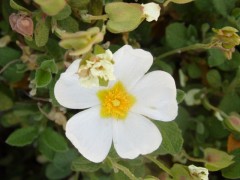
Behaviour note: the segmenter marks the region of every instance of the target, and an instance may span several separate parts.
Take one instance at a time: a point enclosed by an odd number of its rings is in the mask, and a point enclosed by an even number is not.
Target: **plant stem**
[[[206,97],[203,99],[203,105],[207,108],[219,113],[225,118],[228,118],[228,115],[224,112],[218,108],[210,104],[210,103]]]
[[[145,156],[145,157],[154,163],[161,169],[171,176],[172,176],[171,170],[163,164],[163,163],[156,159],[148,155]]]
[[[0,74],[4,72],[9,66],[18,62],[22,60],[18,59],[16,60],[11,61],[4,66],[0,71]]]
[[[164,53],[157,57],[156,58],[155,60],[161,59],[167,57],[167,56],[171,56],[171,55],[179,53],[180,55],[180,53],[192,50],[201,49],[207,49],[209,48],[209,44],[203,44],[199,43],[197,44],[191,45],[184,47],[172,50],[168,52]]]
[[[109,157],[107,158],[110,163],[114,169],[117,169],[121,171],[127,176],[130,177],[128,178],[132,180],[136,180],[140,179],[136,177],[129,169],[124,166],[121,165],[114,161],[110,158]]]
[[[206,160],[199,158],[195,158],[190,156],[183,150],[182,152],[183,156],[184,156],[189,160],[193,162],[200,162],[205,163],[206,161]]]

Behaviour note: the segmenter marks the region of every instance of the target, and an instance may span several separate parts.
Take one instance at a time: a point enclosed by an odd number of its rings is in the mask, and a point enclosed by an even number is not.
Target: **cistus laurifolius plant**
[[[239,49],[240,39],[239,35],[240,25],[240,0],[114,0],[2,0],[0,4],[0,157],[0,179],[93,179],[120,180],[124,179],[137,180],[205,180],[240,179],[240,56]]]

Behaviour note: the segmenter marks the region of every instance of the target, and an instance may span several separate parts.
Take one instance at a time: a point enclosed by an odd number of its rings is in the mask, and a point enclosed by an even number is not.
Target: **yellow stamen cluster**
[[[130,109],[133,105],[135,102],[135,97],[128,93],[125,88],[121,82],[117,82],[111,89],[104,90],[100,90],[97,94],[99,99],[101,103],[101,107],[100,114],[103,118],[108,118],[121,119],[121,120],[126,118]]]

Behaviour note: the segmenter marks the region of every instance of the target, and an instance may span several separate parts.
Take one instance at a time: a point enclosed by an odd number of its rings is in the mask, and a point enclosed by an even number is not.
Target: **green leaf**
[[[199,134],[204,134],[205,128],[205,127],[203,123],[199,121],[200,122],[197,122],[196,132]]]
[[[187,68],[189,76],[193,79],[196,79],[201,77],[201,70],[198,65],[197,65],[194,63],[190,64],[189,64]]]
[[[193,180],[193,179],[189,173],[188,169],[186,168],[187,167],[179,164],[173,164],[175,165],[171,168],[171,172],[173,176],[174,180],[182,180],[180,179],[189,180]]]
[[[46,23],[45,20],[40,20],[37,24],[34,31],[34,35],[36,44],[38,47],[42,47],[42,46],[46,45],[47,41],[48,43],[49,33],[49,28]]]
[[[101,15],[103,10],[103,1],[95,0],[91,0],[88,6],[90,8],[88,8],[90,13],[89,14],[97,16],[97,15]]]
[[[225,112],[228,113],[235,112],[239,112],[240,102],[240,98],[238,94],[234,93],[229,93],[225,94],[220,103],[219,108]]]
[[[177,89],[177,100],[178,104],[182,102],[184,100],[185,96],[185,92],[179,89]]]
[[[15,1],[14,3],[14,0],[10,0],[10,6],[14,9],[20,11],[26,12],[30,14],[31,14],[31,11],[30,11],[22,6],[18,5]]]
[[[232,164],[234,162],[233,160],[234,156],[230,155],[225,152],[221,151],[217,149],[210,148],[206,148],[204,151],[204,157],[206,161],[205,166],[209,171],[217,171],[221,169],[225,168]]]
[[[41,135],[38,141],[38,149],[41,153],[43,155],[50,161],[53,161],[55,153],[56,152],[51,149],[43,138],[41,138]]]
[[[217,12],[223,16],[226,17],[228,15],[227,10],[226,3],[225,5],[225,0],[212,0],[213,5]]]
[[[68,32],[77,32],[79,29],[79,25],[77,21],[73,18],[70,16],[69,17],[60,21],[58,21],[58,24],[60,28]]]
[[[46,171],[46,175],[48,178],[55,179],[62,179],[67,176],[71,173],[71,164],[74,159],[78,156],[78,152],[74,149],[69,149],[68,151],[64,152],[58,152],[54,154],[54,158],[52,159],[52,163],[48,165]]]
[[[71,164],[74,159],[76,159],[79,154],[75,149],[69,149],[68,151],[64,152],[57,152],[54,156],[53,163],[56,167],[63,168],[61,169],[67,168],[71,169]]]
[[[119,2],[115,2],[113,3],[108,3],[105,7],[105,11],[109,18],[108,22],[107,23],[107,28],[110,32],[114,33],[118,33],[127,32],[131,31],[137,28],[144,18],[143,17],[143,13],[141,5],[136,3],[129,3]]]
[[[220,69],[224,71],[231,71],[237,69],[240,65],[240,53],[237,51],[235,51],[232,56],[232,59],[230,60],[225,60],[225,62],[219,66],[219,70]]]
[[[157,67],[158,65],[160,69],[167,72],[171,74],[173,74],[173,69],[170,65],[163,61],[159,60],[158,60],[153,63],[156,63]]]
[[[89,172],[94,172],[98,170],[101,166],[101,164],[99,163],[94,163],[82,157],[80,157],[76,159],[72,162],[72,170],[74,171]]]
[[[196,38],[198,37],[198,32],[196,27],[192,25],[189,25],[187,29],[187,35],[191,41],[192,40],[194,42],[196,42]]]
[[[194,0],[195,5],[198,9],[202,11],[207,11],[205,10],[212,12],[213,10],[213,8],[210,3],[209,0]]]
[[[222,170],[222,173],[223,177],[231,179],[235,179],[240,178],[240,170],[239,172],[240,168],[240,149],[236,149],[238,150],[233,151],[231,154],[235,156],[234,160],[235,162],[226,168]]]
[[[54,58],[57,62],[57,60],[62,60],[62,58],[64,54],[65,50],[58,45],[58,41],[54,39],[50,38],[48,41],[47,45],[46,43],[47,53],[49,54],[54,57]]]
[[[154,121],[154,122],[160,130],[160,131],[162,135],[162,140],[163,138],[162,144],[161,144],[159,149],[154,152],[154,154],[162,154],[160,155],[167,154],[175,154],[179,152],[180,152],[181,149],[183,144],[183,140],[181,132],[181,130],[180,130],[175,122],[170,122]]]
[[[21,52],[16,50],[17,49],[13,49],[8,47],[2,47],[4,48],[0,48],[0,55],[1,53],[0,60],[0,66],[4,66],[5,65],[11,61],[18,59],[21,55]]]
[[[7,138],[6,143],[13,146],[21,147],[32,143],[34,139],[38,136],[38,133],[37,128],[33,127],[27,127],[25,128],[17,129],[17,130],[10,134],[11,135]]]
[[[184,25],[183,23],[173,23],[168,26],[167,25],[166,32],[166,41],[169,47],[173,48],[174,49],[182,47],[187,45],[187,39],[188,41],[187,33],[187,29]]]
[[[222,64],[226,61],[227,61],[227,60],[224,54],[221,50],[217,49],[211,49],[209,50],[208,51],[210,56],[208,58],[208,63],[210,67],[213,67],[218,66]]]
[[[10,111],[5,112],[1,117],[0,120],[4,127],[8,127],[21,123],[26,124],[24,123],[29,122],[30,119],[33,120],[33,118],[39,115],[39,111],[36,105],[37,104],[27,103],[21,103],[15,102],[14,105],[13,109]]]
[[[1,101],[0,106],[0,111],[4,111],[12,108],[13,106],[13,102],[11,98],[2,92],[0,90],[0,97]]]
[[[23,63],[15,63],[11,65],[7,67],[8,68],[4,70],[3,74],[2,74],[5,79],[10,83],[14,83],[20,81],[24,76],[24,72],[18,72],[18,65],[20,65]]]
[[[52,179],[64,179],[71,174],[71,170],[67,168],[60,168],[56,166],[53,164],[49,164],[46,169],[46,172],[45,173],[47,178]]]
[[[67,3],[65,6],[57,15],[53,16],[56,20],[62,20],[68,18],[71,14],[72,13],[71,8]]]
[[[54,60],[55,59],[50,59],[52,60],[46,60],[41,63],[40,68],[43,70],[50,71],[51,73],[55,73],[55,75],[58,71],[57,65],[56,64]]]
[[[36,86],[39,87],[44,87],[48,85],[51,81],[52,80],[52,76],[51,72],[40,69],[37,69],[36,72],[35,76]]]
[[[186,109],[180,106],[179,105],[178,112],[178,116],[176,117],[175,122],[177,123],[179,127],[183,132],[184,133],[189,127],[193,127],[191,126],[196,122],[192,121],[191,122],[191,118],[190,115]]]
[[[9,127],[16,125],[20,122],[20,118],[13,113],[11,112],[6,112],[8,113],[4,113],[1,117],[0,121],[2,126],[6,128]]]
[[[221,81],[221,77],[220,73],[216,70],[210,70],[207,74],[207,80],[210,85],[211,86],[215,88],[216,88],[220,87],[222,83]]]
[[[53,130],[49,128],[46,129],[42,132],[41,137],[40,137],[43,142],[51,149],[56,152],[64,152],[68,150],[68,146],[66,141],[64,137],[58,133],[57,133]]]

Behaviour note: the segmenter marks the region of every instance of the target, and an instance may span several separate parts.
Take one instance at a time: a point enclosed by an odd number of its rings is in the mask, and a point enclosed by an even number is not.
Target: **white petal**
[[[99,114],[100,108],[98,107],[94,107],[87,110],[85,110],[75,115],[67,122],[66,127],[66,135],[67,137],[83,156],[89,160],[97,163],[103,161],[106,157],[110,149],[112,142],[112,120],[100,118]]]
[[[177,115],[178,109],[178,107],[176,99],[176,87],[175,82],[171,75],[163,71],[154,71],[147,74],[135,85],[134,89],[132,89],[130,93],[136,98],[136,102],[132,108],[131,109],[132,112],[138,113],[144,115],[148,117],[156,120],[169,121],[175,119]]]
[[[80,59],[76,59],[76,60],[72,62],[70,66],[69,66],[65,72],[67,73],[74,74],[78,71],[80,61],[82,60]]]
[[[133,159],[140,155],[141,154],[148,154],[152,152],[157,149],[160,145],[162,140],[162,137],[157,127],[148,119],[141,115],[132,113],[129,113],[128,117],[124,120],[117,120],[113,121],[113,138],[114,146],[116,150],[120,157],[129,159]]]
[[[157,21],[159,16],[160,16],[160,11],[161,9],[159,5],[155,3],[151,2],[152,3],[142,4],[144,13],[146,15],[146,19],[149,23],[150,22],[154,20]]]
[[[126,45],[121,48],[113,55],[113,59],[115,63],[114,66],[114,73],[116,78],[118,79],[129,89],[148,71],[151,66],[153,62],[153,58],[151,54],[148,52],[141,49],[133,49],[130,45]]]
[[[56,83],[54,89],[54,93],[57,100],[61,105],[68,108],[77,109],[82,109],[91,107],[98,104],[100,103],[96,94],[99,89],[98,87],[90,88],[86,88],[81,86],[79,78],[77,74],[76,73],[78,69],[80,61],[81,60],[75,60],[69,67],[66,71],[65,73],[62,73],[59,79]]]

